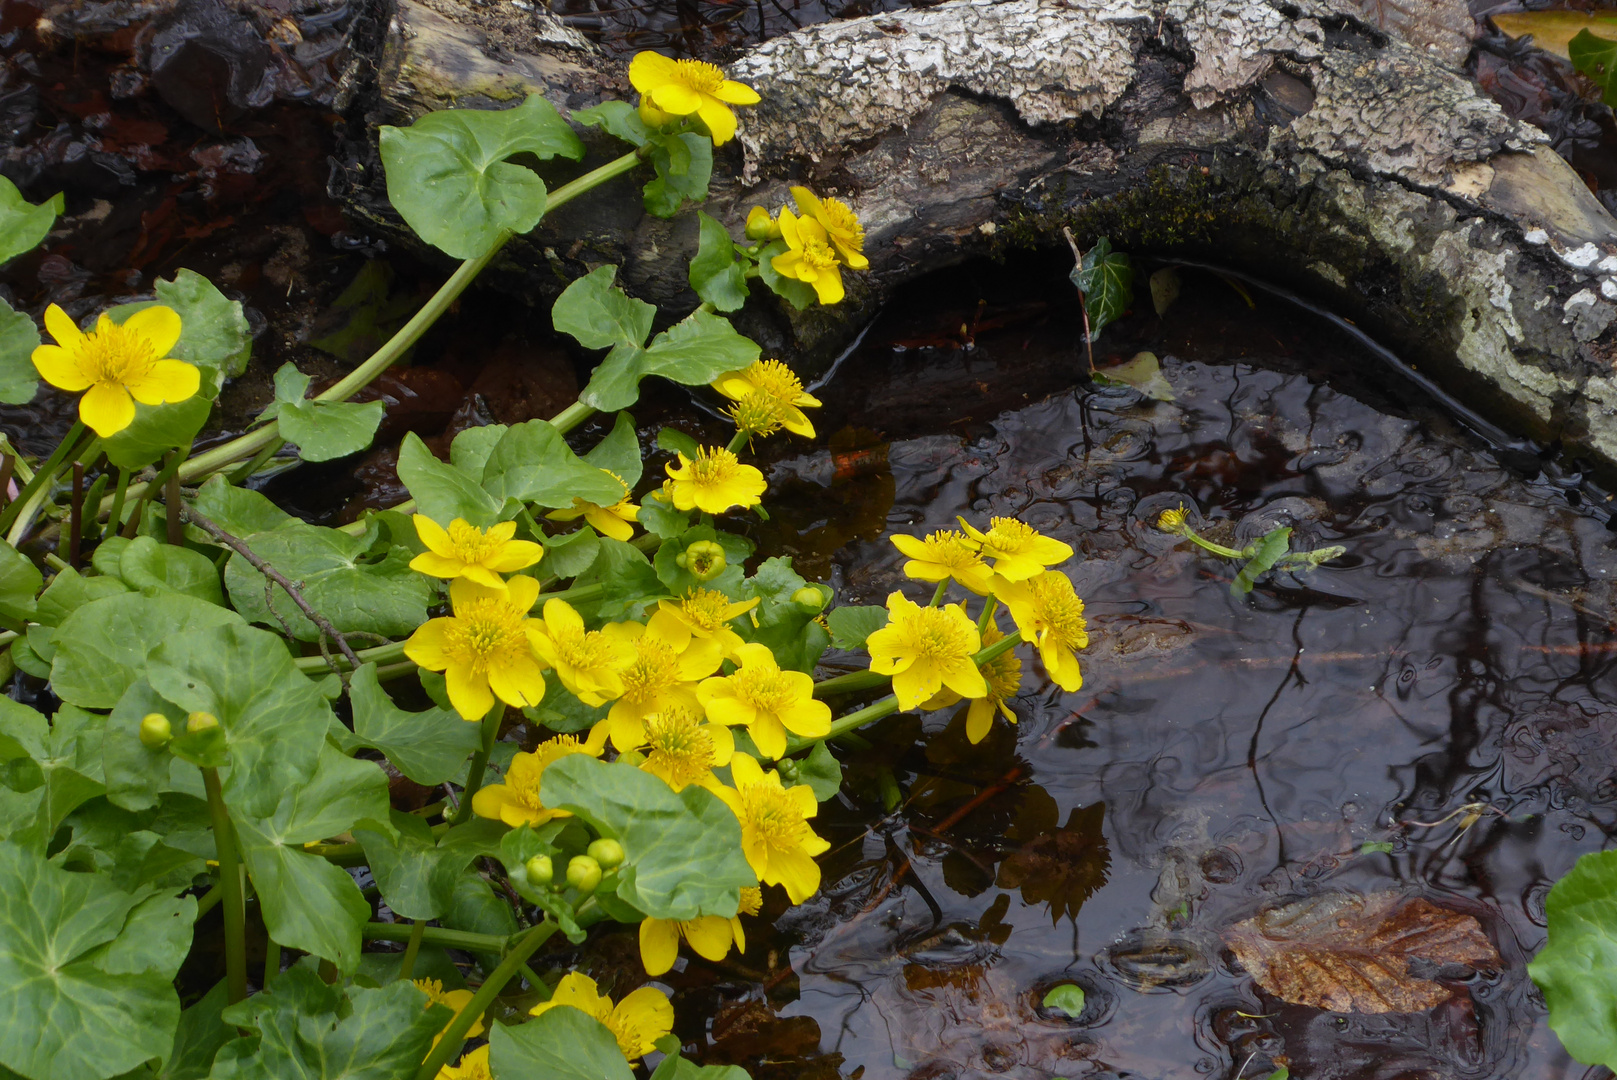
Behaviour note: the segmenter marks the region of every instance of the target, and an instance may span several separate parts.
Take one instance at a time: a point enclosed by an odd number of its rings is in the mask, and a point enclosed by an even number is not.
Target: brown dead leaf
[[[1500,957],[1474,917],[1388,891],[1360,897],[1342,893],[1328,894],[1271,909],[1231,927],[1224,936],[1232,951],[1263,989],[1284,1001],[1336,1012],[1377,1013],[1423,1011],[1450,999],[1455,992],[1440,983],[1410,974],[1410,960],[1481,967],[1498,965]]]

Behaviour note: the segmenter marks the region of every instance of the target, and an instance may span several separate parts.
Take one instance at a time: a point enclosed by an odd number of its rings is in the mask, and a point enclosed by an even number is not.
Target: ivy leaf
[[[181,1012],[172,982],[189,946],[195,900],[157,897],[143,904],[97,875],[66,872],[12,843],[0,843],[0,891],[7,899],[0,916],[0,1028],[11,1034],[0,1040],[0,1064],[32,1080],[103,1080],[169,1054]],[[184,934],[169,933],[169,924],[180,923]]]
[[[645,185],[643,202],[647,212],[657,217],[672,218],[686,200],[697,203],[706,199],[712,169],[712,143],[706,136],[686,132],[677,134],[652,135],[651,140],[654,144],[651,160],[657,176]]]
[[[1575,71],[1591,79],[1602,91],[1604,104],[1609,105],[1617,104],[1617,41],[1594,35],[1587,29],[1582,29],[1568,42],[1567,52]]]
[[[632,1080],[634,1074],[611,1031],[597,1019],[580,1009],[563,1007],[550,1009],[517,1027],[494,1022],[490,1035],[490,1067],[494,1080],[514,1080],[527,1077],[544,1077],[548,1080]]]
[[[1265,535],[1258,544],[1256,554],[1244,565],[1231,585],[1232,594],[1239,597],[1250,593],[1257,578],[1274,566],[1277,561],[1289,551],[1290,527],[1280,527]]]
[[[338,724],[331,729],[347,753],[362,745],[381,751],[407,778],[431,788],[453,777],[480,743],[479,724],[464,722],[455,712],[435,707],[419,713],[398,708],[379,684],[374,663],[367,663],[352,674],[349,687],[354,726],[352,733]]]
[[[458,845],[440,846],[431,829],[420,816],[394,811],[389,814],[390,831],[374,826],[378,823],[366,822],[354,827],[352,836],[362,845],[383,899],[398,916],[409,919],[437,919],[447,912],[458,882],[477,852],[470,846]]]
[[[305,956],[252,998],[223,1010],[225,1023],[251,1030],[250,1037],[233,1041],[218,1050],[210,1080],[391,1080],[411,1076],[453,1014],[445,1005],[430,1005],[426,995],[410,981],[396,981],[376,989],[326,984],[319,976],[315,959]]]
[[[888,621],[888,612],[884,606],[870,605],[866,606],[843,606],[835,608],[827,613],[832,645],[837,648],[851,651],[863,648],[869,636],[886,625]]]
[[[1574,1060],[1589,1065],[1617,1064],[1617,1016],[1611,1005],[1617,998],[1617,929],[1611,913],[1611,898],[1617,888],[1617,851],[1601,851],[1583,854],[1571,870],[1553,885],[1547,897],[1548,943],[1528,965],[1528,972],[1543,995],[1549,1010],[1549,1024]]]
[[[418,511],[445,527],[458,517],[480,528],[486,528],[498,522],[502,503],[482,488],[473,476],[435,457],[416,434],[412,432],[406,435],[401,444],[397,469],[399,477],[417,503]]]
[[[427,113],[408,128],[381,127],[380,144],[390,202],[420,237],[456,259],[471,259],[486,253],[503,232],[525,233],[537,224],[545,212],[547,193],[543,182],[531,169],[505,160],[527,152],[545,160],[558,155],[578,161],[583,155],[583,144],[543,96],[534,93],[516,108],[496,111],[455,109]]]
[[[627,485],[632,488],[641,479],[643,464],[638,434],[633,418],[627,412],[619,412],[612,429],[596,446],[584,455],[584,460],[595,467],[614,473]]]
[[[37,206],[27,202],[13,182],[0,175],[0,265],[32,249],[45,239],[56,219],[65,209],[64,195],[59,193]]]
[[[169,355],[234,378],[244,372],[250,358],[252,334],[241,303],[227,298],[205,277],[187,269],[180,269],[172,281],[157,280],[154,290],[158,303],[171,307],[181,316],[182,336]]]
[[[688,278],[691,285],[701,299],[712,304],[717,310],[725,312],[736,310],[743,306],[749,294],[742,266],[735,260],[735,245],[728,231],[716,220],[698,210],[699,234],[698,252],[689,265]]]
[[[1127,256],[1113,251],[1108,237],[1100,237],[1083,258],[1081,263],[1068,276],[1082,294],[1086,303],[1091,341],[1099,340],[1102,329],[1125,313],[1132,301],[1133,268]]]
[[[43,575],[37,567],[10,544],[0,540],[0,618],[19,624],[35,615],[37,610],[37,597],[43,582]]]
[[[563,435],[546,421],[536,419],[512,426],[494,447],[486,462],[482,483],[491,496],[502,501],[509,498],[553,508],[572,506],[574,498],[609,506],[620,500],[624,494],[622,485],[601,469],[580,459],[568,446]]]
[[[635,107],[627,102],[619,100],[610,100],[593,107],[573,112],[571,118],[576,123],[584,126],[599,127],[609,134],[638,148],[649,142],[653,134],[640,118]]]
[[[701,915],[734,916],[741,887],[756,885],[756,878],[741,853],[739,823],[726,806],[707,790],[693,784],[677,794],[652,775],[630,765],[608,764],[583,755],[572,755],[549,766],[544,773],[547,804],[575,812],[604,836],[619,840],[626,852],[617,895],[651,917],[689,920]]]
[[[32,362],[32,353],[41,343],[42,339],[32,319],[24,313],[15,311],[4,299],[0,299],[0,401],[9,404],[26,404],[32,401],[39,386],[38,373]]]
[[[726,372],[745,368],[759,357],[762,349],[755,343],[737,332],[727,319],[700,309],[654,338],[645,349],[621,343],[602,361],[578,400],[604,412],[629,408],[638,398],[640,380],[653,374],[684,385],[704,385]]]
[[[118,564],[118,576],[129,586],[149,595],[171,592],[188,596],[216,605],[223,605],[223,595],[218,571],[213,562],[200,552],[179,546],[159,543],[151,537],[139,536],[122,546]]]
[[[111,708],[141,673],[150,652],[169,639],[192,629],[241,627],[241,616],[224,608],[176,592],[148,597],[133,593],[124,593],[85,603],[65,618],[58,629],[51,681],[53,691],[65,701],[87,708]]]
[[[797,279],[784,276],[775,269],[772,259],[789,251],[789,247],[784,239],[778,239],[765,246],[758,254],[758,266],[761,280],[777,295],[791,303],[796,310],[800,311],[817,302],[817,294],[812,286]]]
[[[274,378],[276,400],[275,413],[280,436],[298,445],[300,457],[305,461],[320,462],[352,454],[369,447],[385,413],[384,403],[378,400],[364,403],[315,401],[304,398],[310,378],[299,372],[293,364],[287,363],[278,370]]]
[[[572,336],[587,349],[611,348],[621,345],[637,347],[644,343],[651,330],[656,309],[652,304],[630,297],[614,284],[617,266],[603,265],[569,285],[558,298],[552,311],[554,329]]]

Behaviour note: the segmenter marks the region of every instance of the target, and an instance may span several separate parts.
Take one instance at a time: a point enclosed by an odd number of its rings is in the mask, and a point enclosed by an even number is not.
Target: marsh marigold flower
[[[1035,644],[1045,667],[1053,681],[1064,690],[1075,691],[1082,686],[1082,675],[1075,651],[1087,647],[1088,639],[1083,601],[1076,595],[1070,579],[1060,571],[1047,571],[1020,582],[1010,582],[1000,578],[995,581],[995,595],[1007,605],[1024,639]]]
[[[615,1005],[609,997],[600,994],[593,979],[577,972],[570,972],[561,978],[549,1000],[532,1007],[530,1014],[538,1017],[552,1008],[563,1007],[577,1008],[599,1021],[610,1030],[623,1054],[633,1063],[654,1050],[656,1040],[671,1032],[674,1015],[672,1005],[665,994],[653,987],[642,987],[632,992]]]
[[[79,403],[79,418],[103,439],[127,428],[135,416],[135,401],[149,405],[181,402],[194,396],[200,388],[200,370],[192,364],[167,356],[181,337],[182,325],[180,315],[168,306],[152,306],[131,314],[120,326],[103,312],[92,332],[84,334],[62,308],[52,303],[44,314],[45,327],[57,344],[41,344],[32,353],[32,362],[46,383],[69,392],[85,391]]]
[[[582,742],[576,735],[562,735],[540,743],[533,752],[518,752],[514,756],[502,783],[482,786],[473,796],[473,812],[478,816],[516,827],[525,824],[537,826],[557,817],[571,816],[570,812],[544,807],[541,794],[542,775],[548,766],[565,757],[578,754],[599,758],[605,747],[607,729],[604,720],[592,728],[587,739]]]
[[[1017,695],[1021,684],[1022,662],[1012,648],[986,663],[980,668],[988,687],[988,694],[971,702],[967,712],[966,731],[968,742],[972,744],[980,743],[990,731],[996,709],[1011,723],[1016,724],[1017,718],[1006,703]],[[1004,635],[992,619],[982,630],[982,644],[985,648],[1003,639]]]
[[[739,918],[740,914],[756,915],[761,908],[761,888],[744,886],[740,891],[737,915],[728,919],[717,916],[702,916],[694,920],[646,919],[640,924],[639,938],[641,958],[647,974],[654,977],[670,971],[677,956],[679,941],[686,940],[697,954],[711,961],[723,960],[733,945],[739,952],[745,949],[744,931]]]
[[[803,408],[820,407],[821,401],[804,391],[801,381],[789,366],[777,360],[758,360],[745,368],[720,375],[710,386],[732,401],[740,403],[759,397],[775,405],[780,425],[788,431],[806,438],[814,438],[815,431]]]
[[[530,635],[536,654],[554,670],[565,688],[587,705],[598,706],[622,693],[624,688],[618,672],[634,658],[633,649],[626,641],[595,631],[587,631],[582,618],[565,600],[549,599],[542,610],[543,619]]]
[[[901,709],[911,709],[923,704],[945,687],[966,698],[981,698],[989,692],[983,676],[971,658],[980,648],[980,636],[975,625],[959,606],[921,607],[895,591],[887,599],[889,623],[869,636],[866,645],[871,657],[870,669],[890,677]]]
[[[724,659],[735,659],[743,640],[730,625],[734,619],[750,611],[761,602],[757,597],[734,603],[723,593],[715,590],[697,587],[689,590],[677,604],[668,600],[658,600],[659,608],[688,627],[695,639],[713,641],[719,648]]]
[[[1187,513],[1183,506],[1162,511],[1158,519],[1157,526],[1161,531],[1177,534],[1183,534],[1187,524]]]
[[[700,714],[675,705],[643,720],[646,741],[643,750],[645,758],[638,768],[661,778],[677,793],[692,783],[714,790],[719,785],[711,770],[728,764],[734,752],[734,738],[727,727],[706,721]]]
[[[822,228],[843,264],[854,270],[868,269],[868,260],[863,253],[864,230],[851,208],[839,200],[831,197],[821,199],[805,187],[794,186],[790,190],[801,214],[816,221]]]
[[[486,1043],[462,1055],[458,1065],[444,1065],[439,1071],[437,1080],[493,1080],[489,1060],[490,1045]]]
[[[768,646],[749,642],[738,649],[740,667],[730,676],[707,678],[696,691],[710,719],[723,725],[744,725],[759,750],[770,759],[780,759],[786,752],[788,731],[807,738],[821,737],[829,733],[831,717],[829,706],[812,698],[813,678],[806,673],[781,669]]]
[[[409,567],[428,576],[448,579],[465,578],[489,589],[504,591],[507,585],[500,575],[517,571],[539,562],[544,550],[538,543],[513,539],[516,528],[515,521],[499,523],[484,531],[459,518],[453,519],[447,530],[425,515],[415,514],[413,520],[418,536],[429,550],[412,558]]]
[[[988,595],[993,573],[981,557],[977,543],[957,530],[939,530],[928,535],[923,539],[906,535],[896,535],[890,538],[895,547],[908,558],[902,569],[909,578],[936,583],[950,578],[979,595]]]
[[[723,660],[719,646],[710,640],[695,640],[688,625],[660,609],[645,623],[612,623],[601,630],[604,635],[630,644],[633,658],[618,672],[623,688],[608,714],[612,744],[621,752],[636,749],[645,743],[645,718],[672,708],[701,711],[696,692],[697,683],[718,668]]]
[[[694,460],[678,453],[678,463],[668,463],[665,468],[670,478],[664,485],[675,509],[686,512],[694,508],[710,514],[720,514],[737,507],[745,509],[758,505],[767,485],[762,473],[754,467],[740,463],[735,454],[724,447],[698,447]]]
[[[530,638],[539,621],[528,616],[541,587],[532,577],[518,576],[499,590],[490,589],[464,577],[454,579],[449,589],[453,616],[434,618],[419,627],[405,643],[404,654],[422,668],[445,672],[447,693],[457,712],[467,721],[479,721],[493,706],[496,699],[517,707],[537,705],[544,695],[544,678]]]
[[[726,79],[722,70],[713,64],[695,60],[675,60],[650,51],[643,51],[634,55],[629,68],[630,83],[658,111],[673,117],[697,116],[707,128],[714,146],[721,145],[733,138],[736,130],[736,118],[731,106],[756,104],[760,99],[755,91],[741,83]]]
[[[627,543],[633,536],[633,523],[638,521],[639,507],[629,500],[629,487],[617,473],[607,473],[623,487],[623,498],[608,507],[575,498],[571,508],[557,509],[546,514],[547,519],[566,522],[582,517],[601,534]]]
[[[826,229],[813,217],[798,217],[788,208],[782,208],[778,221],[789,251],[773,257],[771,263],[776,272],[785,277],[801,281],[812,286],[822,305],[833,305],[845,298],[845,290],[841,276],[842,263],[831,244]]]
[[[783,885],[792,903],[801,904],[820,887],[820,870],[813,857],[829,849],[829,843],[815,833],[807,821],[817,815],[817,801],[807,785],[784,788],[776,771],[765,773],[751,756],[737,752],[730,763],[734,788],[721,788],[715,793],[728,805],[741,824],[743,853],[761,883]]]
[[[1007,517],[992,517],[987,533],[976,530],[962,518],[958,519],[966,534],[980,545],[982,554],[995,560],[994,571],[1008,581],[1021,581],[1040,573],[1049,567],[1072,558],[1073,549],[1065,543],[1043,535],[1018,519]]]
[[[457,1012],[474,997],[473,992],[465,989],[445,990],[439,979],[425,978],[413,980],[414,985],[428,996],[427,1007],[438,1004]],[[482,1034],[485,1029],[481,1014],[474,1022],[466,1034],[468,1038],[474,1038]]]

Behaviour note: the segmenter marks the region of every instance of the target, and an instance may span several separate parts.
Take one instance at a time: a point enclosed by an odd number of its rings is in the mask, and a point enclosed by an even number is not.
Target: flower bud
[[[204,711],[195,711],[189,713],[187,717],[187,732],[194,734],[199,733],[219,726],[219,720],[214,714]]]
[[[160,750],[168,744],[172,737],[172,727],[168,718],[160,713],[154,712],[148,714],[142,719],[139,730],[139,738],[143,745],[152,750]]]
[[[603,869],[611,869],[618,866],[624,861],[626,854],[622,844],[612,839],[602,838],[591,843],[587,849],[587,856],[594,859]]]
[[[1164,532],[1179,533],[1183,531],[1186,525],[1187,515],[1183,507],[1165,510],[1160,515],[1157,522],[1157,527]]]
[[[772,214],[762,206],[754,206],[750,211],[745,223],[745,233],[748,238],[755,241],[770,241],[781,238],[782,232],[779,223]]]
[[[791,598],[792,602],[817,613],[823,609],[826,603],[825,594],[819,589],[812,586],[806,586],[793,593]]]
[[[638,107],[638,113],[643,123],[649,128],[656,129],[664,127],[672,123],[676,117],[656,107],[648,98],[642,97]]]
[[[796,760],[788,757],[780,759],[776,764],[776,768],[782,780],[793,782],[797,780],[799,773],[799,766]]]
[[[706,582],[718,577],[726,568],[727,562],[724,550],[716,541],[695,541],[675,558],[676,565],[686,570],[699,581]]]
[[[626,751],[619,754],[616,759],[616,762],[638,767],[646,761],[646,757],[641,751]]]
[[[529,882],[538,886],[549,885],[553,879],[554,871],[552,859],[545,855],[537,855],[526,860],[525,868]]]
[[[583,895],[590,895],[598,886],[602,878],[602,868],[595,858],[588,855],[574,856],[568,864],[566,875],[567,884],[576,889]]]

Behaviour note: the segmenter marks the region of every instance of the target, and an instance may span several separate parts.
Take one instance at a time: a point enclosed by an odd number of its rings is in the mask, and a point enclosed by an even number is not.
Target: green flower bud
[[[727,561],[724,549],[715,541],[696,541],[689,545],[682,554],[676,557],[676,564],[687,571],[699,581],[705,582],[710,581],[717,577],[726,569]]]
[[[172,737],[172,728],[169,719],[161,713],[148,713],[142,720],[139,729],[139,738],[143,745],[152,750],[160,750],[168,744]]]
[[[188,714],[187,719],[187,731],[194,734],[202,732],[219,726],[219,720],[214,714],[204,711],[195,711]]]
[[[566,875],[567,884],[576,889],[583,895],[590,895],[598,886],[602,878],[602,868],[595,858],[585,855],[572,857],[568,865]]]
[[[781,779],[792,783],[797,779],[799,771],[798,762],[791,758],[782,758],[775,764]]]
[[[549,856],[537,855],[528,859],[524,865],[530,883],[541,886],[550,884],[554,875],[554,869],[552,860]]]
[[[618,866],[624,861],[626,854],[622,844],[615,840],[603,838],[591,843],[587,849],[587,856],[593,858],[603,869],[611,869]]]
[[[791,601],[817,613],[825,607],[826,601],[825,594],[819,589],[812,586],[806,586],[792,593]]]
[[[646,761],[646,757],[641,751],[626,751],[617,755],[616,762],[622,763],[638,767]]]

